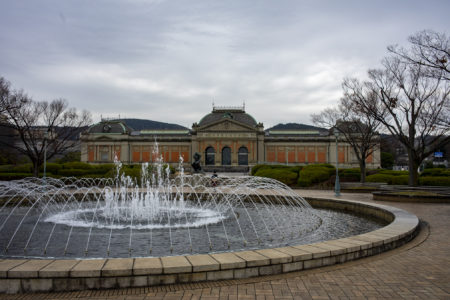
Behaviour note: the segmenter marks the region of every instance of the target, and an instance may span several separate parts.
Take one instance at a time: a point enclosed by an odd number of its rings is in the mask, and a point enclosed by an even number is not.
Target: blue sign
[[[435,158],[442,158],[443,156],[443,152],[435,152],[434,155]]]

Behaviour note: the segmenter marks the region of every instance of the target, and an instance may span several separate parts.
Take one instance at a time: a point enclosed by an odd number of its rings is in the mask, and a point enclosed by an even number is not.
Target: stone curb
[[[18,260],[8,259],[0,260],[0,293],[64,291],[152,286],[156,285],[246,278],[265,275],[271,275],[308,269],[341,263],[377,254],[400,246],[411,240],[418,232],[419,221],[416,216],[398,208],[377,204],[369,204],[356,201],[306,197],[305,199],[314,207],[335,208],[378,217],[390,222],[387,226],[371,232],[340,239],[311,244],[268,249],[241,251],[223,253],[152,258],[126,258],[75,260],[56,260],[42,259]]]

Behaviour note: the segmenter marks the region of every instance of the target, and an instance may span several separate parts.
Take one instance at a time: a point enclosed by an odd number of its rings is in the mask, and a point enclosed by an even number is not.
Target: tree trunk
[[[359,162],[360,168],[360,183],[365,183],[366,179],[366,163],[364,159]]]
[[[409,169],[409,186],[418,186],[418,168],[419,164],[416,162],[412,156],[413,155],[409,155],[408,159],[409,159],[408,165]]]
[[[37,160],[33,162],[33,177],[39,177],[39,169],[40,165],[38,161],[39,160]]]

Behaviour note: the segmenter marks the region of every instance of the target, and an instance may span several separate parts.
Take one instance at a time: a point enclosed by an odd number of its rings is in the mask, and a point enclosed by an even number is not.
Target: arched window
[[[248,165],[248,149],[245,147],[243,146],[239,148],[238,153],[238,164],[241,165]]]
[[[222,165],[231,165],[231,148],[226,146],[222,150]]]
[[[215,163],[215,151],[213,147],[207,147],[205,151],[205,165],[214,165]]]

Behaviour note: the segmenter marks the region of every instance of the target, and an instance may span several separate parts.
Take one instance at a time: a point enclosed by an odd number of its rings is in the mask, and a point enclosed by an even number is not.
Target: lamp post
[[[48,136],[48,132],[47,130],[44,134],[44,163],[43,178],[45,182],[46,176],[46,164],[47,148],[47,142]]]
[[[338,144],[339,130],[335,127],[333,131],[334,134],[336,139],[336,171],[335,190],[335,195],[336,197],[340,197],[340,185],[338,171]]]

